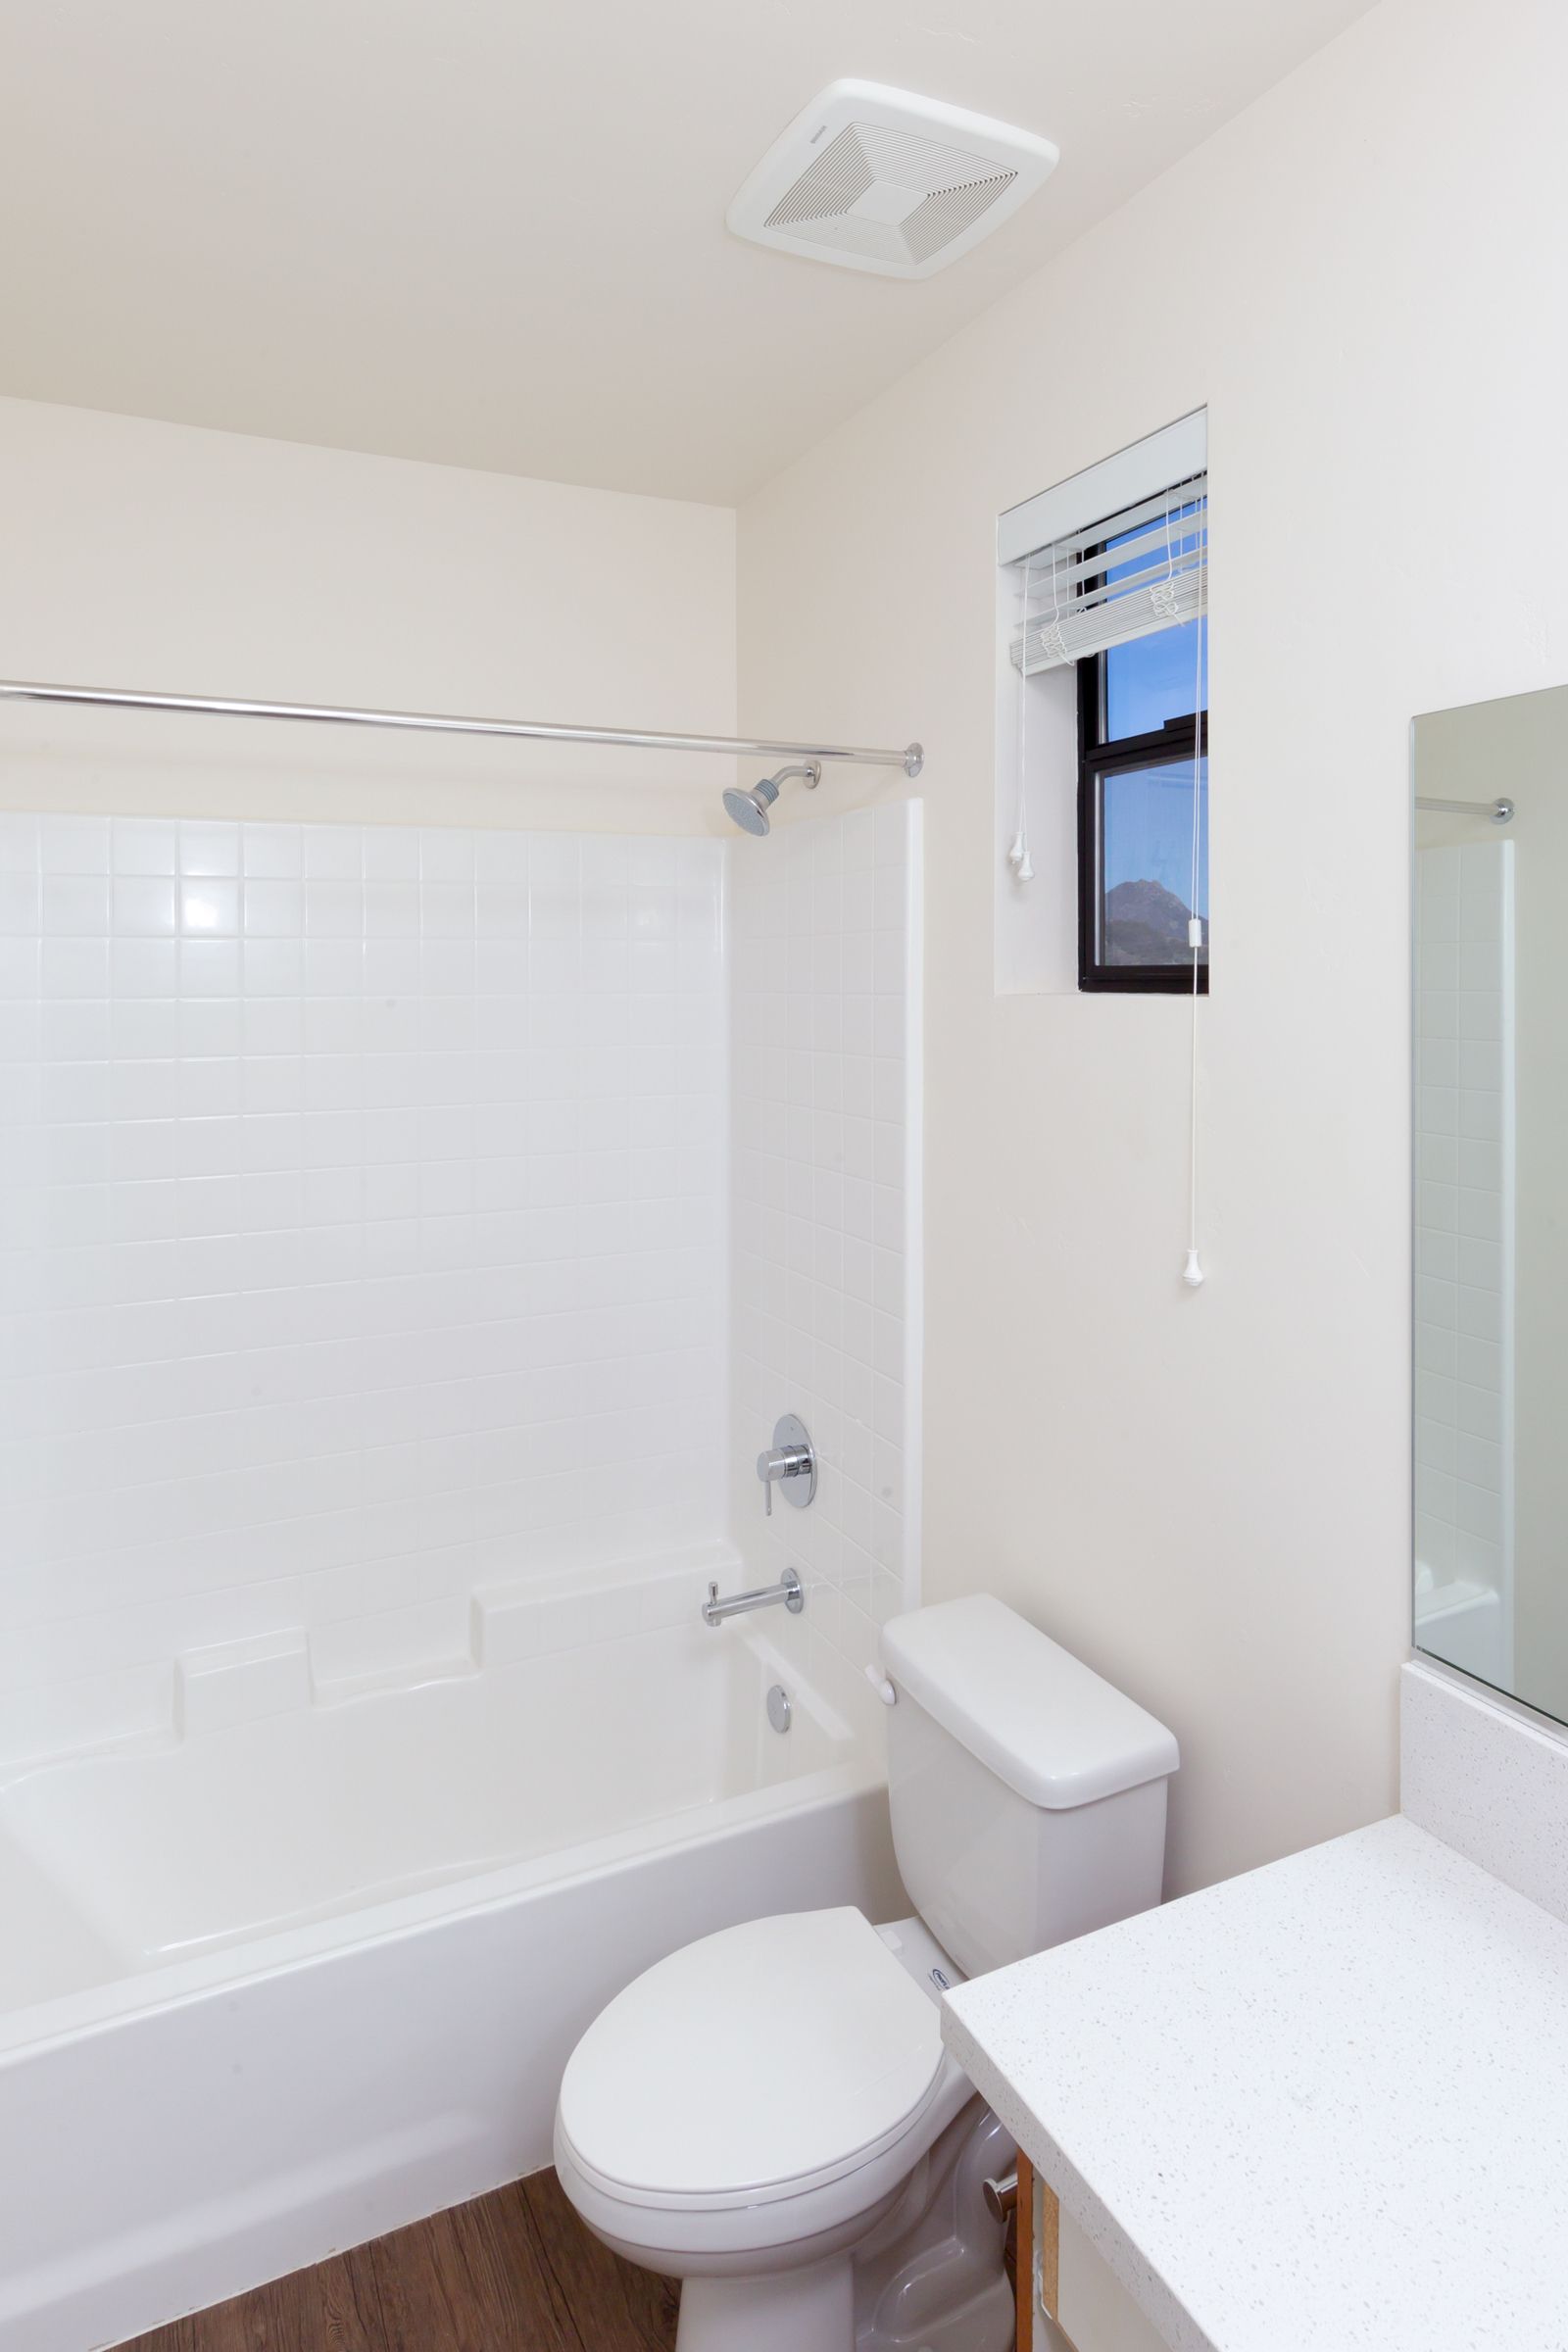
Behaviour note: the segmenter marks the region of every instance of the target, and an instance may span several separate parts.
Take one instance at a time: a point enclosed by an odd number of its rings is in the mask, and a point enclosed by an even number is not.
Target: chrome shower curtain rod
[[[896,749],[655,731],[590,727],[534,720],[514,720],[0,680],[0,700],[308,721],[437,733],[472,735],[651,750],[858,763],[901,768],[911,779],[921,772],[924,752],[918,743]]]

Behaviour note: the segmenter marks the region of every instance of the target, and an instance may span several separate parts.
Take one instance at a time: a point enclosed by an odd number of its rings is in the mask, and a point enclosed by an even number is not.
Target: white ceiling
[[[6,0],[0,15],[0,391],[197,424],[726,504],[747,493],[1363,12],[1366,0]],[[842,74],[900,83],[1047,132],[1062,149],[1057,172],[996,236],[932,279],[907,284],[797,260],[732,239],[722,221],[734,189],[788,120]]]

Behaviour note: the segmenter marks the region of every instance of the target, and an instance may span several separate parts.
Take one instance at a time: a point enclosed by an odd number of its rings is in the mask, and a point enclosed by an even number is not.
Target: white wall
[[[799,1567],[808,1590],[805,1617],[777,1630],[789,1657],[853,1721],[880,1718],[863,1679],[881,1621],[913,1597],[918,1529],[917,989],[920,811],[907,804],[790,828],[763,842],[0,811],[0,1766],[181,1724],[220,1704],[271,1710],[391,1677],[461,1671],[490,1661],[493,1613],[542,1586],[602,1631],[602,1570],[671,1564],[686,1607],[705,1556],[729,1589]],[[814,1506],[764,1515],[753,1464],[783,1409],[805,1415],[822,1465]],[[745,1572],[719,1541],[732,1521]]]
[[[760,494],[741,514],[741,713],[751,729],[804,708],[835,735],[928,745],[926,1591],[998,1590],[1174,1725],[1185,1758],[1173,1804],[1170,1884],[1183,1889],[1378,1815],[1395,1801],[1395,1675],[1408,1633],[1408,723],[1412,712],[1568,677],[1568,607],[1555,591],[1568,493],[1560,458],[1568,190],[1559,156],[1568,20],[1552,0],[1390,0]],[[993,994],[994,519],[998,512],[1202,403],[1211,427],[1214,981],[1202,1046],[1205,1289],[1184,1293],[1185,1012],[1177,1003]],[[867,789],[830,778],[831,806]]]
[[[734,731],[734,519],[732,511],[326,450],[8,399],[0,401],[0,677],[717,733]],[[0,806],[178,813],[717,832],[719,788],[731,778],[723,760],[237,722],[0,706]]]

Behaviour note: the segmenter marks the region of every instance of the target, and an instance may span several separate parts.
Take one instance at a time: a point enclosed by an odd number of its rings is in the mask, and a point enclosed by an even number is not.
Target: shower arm
[[[830,761],[901,768],[909,779],[920,775],[924,753],[918,742],[897,749],[617,728],[601,728],[537,720],[518,720],[215,697],[0,679],[0,700],[253,718],[284,719],[418,732],[472,735],[679,753],[709,753],[737,758],[760,756],[803,761]]]
[[[1427,797],[1417,795],[1413,806],[1420,811],[1446,812],[1482,816],[1498,825],[1509,823],[1516,812],[1515,803],[1509,798],[1501,797],[1486,803],[1463,800]]]

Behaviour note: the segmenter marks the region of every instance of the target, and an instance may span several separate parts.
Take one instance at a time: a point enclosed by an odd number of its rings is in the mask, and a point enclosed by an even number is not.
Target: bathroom
[[[14,5],[0,33],[6,323],[0,342],[0,2352],[419,2346],[995,2352],[1568,2345],[1559,1990],[1568,1990],[1568,1589],[1556,1560],[1555,1134],[1567,1084],[1549,1021],[1568,603],[1551,588],[1564,324],[1559,111],[1568,27],[1544,0],[1329,0],[924,13],[888,0],[741,20],[702,0],[576,24],[544,9]],[[1119,884],[1172,925],[1151,951],[1108,943]]]

